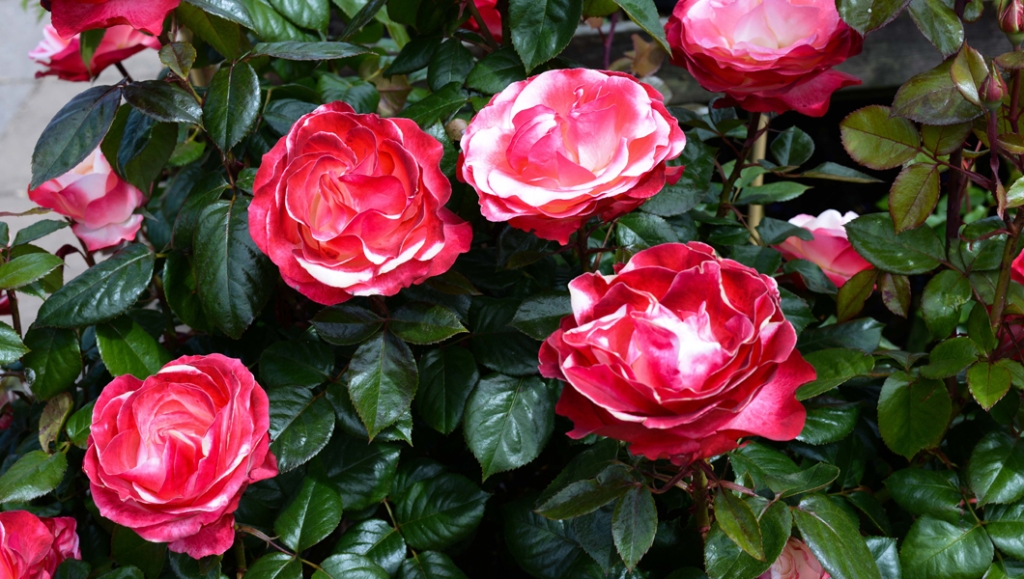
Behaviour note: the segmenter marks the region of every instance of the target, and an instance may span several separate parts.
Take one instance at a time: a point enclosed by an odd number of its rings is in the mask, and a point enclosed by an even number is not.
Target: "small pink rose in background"
[[[80,559],[79,541],[76,532],[76,520],[70,517],[42,518],[26,511],[0,512],[0,577],[16,579],[51,579],[60,563],[68,559]]]
[[[736,449],[740,438],[756,435],[779,441],[795,439],[804,426],[806,411],[794,395],[798,387],[815,379],[816,373],[795,348],[797,334],[783,314],[775,280],[733,260],[718,258],[710,246],[694,242],[664,244],[637,253],[616,275],[584,274],[569,283],[573,312],[540,347],[540,371],[543,376],[567,381],[555,411],[573,420],[575,428],[568,436],[578,439],[593,433],[631,443],[631,452],[654,460],[667,458],[681,465]]]
[[[162,33],[164,20],[171,11],[178,7],[180,0],[42,0],[41,5],[52,12],[52,23],[60,36],[67,38],[88,30],[124,25],[158,36]]]
[[[459,255],[468,251],[472,241],[472,227],[444,206],[451,194],[451,184],[439,168],[443,152],[440,143],[408,119],[382,118],[375,114],[357,114],[347,103],[326,104],[299,119],[286,137],[282,138],[264,158],[255,179],[253,200],[248,212],[250,233],[256,245],[277,265],[286,284],[324,306],[336,304],[356,296],[391,295],[449,270]]]
[[[772,565],[768,571],[761,575],[757,579],[830,579],[830,575],[825,570],[806,544],[796,538],[790,538],[779,557]]]
[[[246,367],[238,360],[218,354],[203,356],[185,356],[167,364],[156,374],[143,381],[129,375],[119,376],[104,388],[96,402],[83,470],[89,478],[92,496],[102,516],[131,529],[148,541],[169,543],[170,550],[197,558],[224,553],[234,542],[234,515],[243,492],[250,483],[277,476],[277,462],[269,447],[269,404],[267,396]]]
[[[479,11],[484,23],[496,42],[502,43],[502,22],[501,15],[497,8],[497,0],[465,0],[468,2],[474,2],[477,9]],[[475,18],[471,15],[469,19],[461,26],[466,29],[479,32],[480,28]]]
[[[28,56],[46,68],[36,73],[36,77],[55,76],[66,81],[89,81],[109,66],[116,64],[148,48],[157,50],[161,47],[159,40],[126,26],[117,26],[107,29],[95,53],[87,70],[82,58],[79,34],[67,40],[60,36],[52,25],[47,25],[44,31],[44,38]]]
[[[848,240],[845,225],[860,216],[853,212],[848,212],[844,215],[830,208],[817,217],[802,214],[790,219],[789,223],[808,230],[815,236],[811,242],[795,237],[791,237],[775,247],[787,260],[798,259],[807,260],[819,266],[825,274],[837,287],[841,286],[856,274],[873,266],[858,254]]]
[[[97,149],[72,171],[45,183],[38,188],[28,192],[29,198],[38,205],[52,210],[73,220],[73,232],[93,251],[116,245],[122,241],[130,241],[134,239],[143,222],[143,216],[134,213],[136,209],[145,204],[145,197],[139,189],[121,179],[112,169],[101,150]]]
[[[566,245],[571,234],[596,215],[607,221],[633,210],[680,177],[683,167],[667,167],[665,162],[680,155],[687,141],[676,120],[669,114],[658,91],[627,74],[583,69],[552,70],[511,85],[500,93],[472,119],[462,139],[458,178],[477,190],[483,216],[493,222],[508,222],[511,226]]]
[[[791,110],[818,118],[826,113],[832,93],[841,88],[860,84],[860,80],[848,74],[832,70],[834,66],[861,52],[863,38],[841,20],[833,0],[679,0],[666,26],[666,33],[673,50],[673,62],[685,67],[706,90],[726,93],[726,98],[717,102],[717,106],[739,106],[749,111],[782,113]]]

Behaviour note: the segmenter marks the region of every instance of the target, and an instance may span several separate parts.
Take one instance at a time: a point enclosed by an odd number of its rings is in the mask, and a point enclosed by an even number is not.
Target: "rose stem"
[[[7,292],[12,319],[12,324],[14,329],[19,336],[23,336],[19,308],[16,296],[16,292],[12,289],[7,291]]]
[[[1012,263],[1016,256],[1014,251],[1024,225],[1024,211],[1017,210],[1017,215],[1010,227],[1010,235],[1004,250],[992,308],[990,312],[990,323],[994,331],[998,330],[1005,307],[1005,299],[1011,277]]]
[[[244,576],[247,570],[244,543],[241,535],[236,535],[236,538],[234,548],[234,552],[236,560],[236,570],[237,578],[240,579]]]
[[[757,126],[760,133],[754,144],[751,158],[751,162],[755,164],[766,158],[767,146],[767,129],[769,121],[768,115],[761,115]],[[749,207],[748,222],[748,228],[755,243],[760,244],[760,237],[756,228],[762,220],[764,216],[764,205],[754,204]],[[764,179],[763,175],[758,175],[752,183],[753,187],[762,186]]]
[[[611,52],[615,31],[615,30],[619,15],[618,10],[609,17],[610,24],[608,33],[604,40],[604,45],[603,68],[607,70],[610,66],[611,56]]]
[[[474,0],[467,0],[466,6],[473,18],[476,22],[486,43],[494,50],[501,48],[491,33],[478,9],[475,5]]]
[[[129,82],[134,82],[132,77],[121,62],[117,62],[115,65],[117,69],[121,72],[125,80]]]
[[[692,485],[692,496],[694,503],[694,515],[697,528],[704,540],[710,527],[710,524],[707,496],[707,479],[703,470],[699,467],[694,470],[694,475]]]
[[[959,236],[959,229],[961,224],[960,215],[962,205],[963,185],[967,184],[963,179],[959,170],[950,171],[948,186],[946,216],[946,249],[948,254],[951,241]],[[962,147],[950,154],[950,164],[962,170]]]
[[[724,183],[720,197],[719,205],[716,217],[721,218],[726,216],[729,210],[733,187],[740,176],[743,168],[758,134],[757,128],[760,127],[760,119],[763,113],[756,112],[752,113],[748,123],[748,136],[740,153],[737,157],[734,167],[731,173]]]

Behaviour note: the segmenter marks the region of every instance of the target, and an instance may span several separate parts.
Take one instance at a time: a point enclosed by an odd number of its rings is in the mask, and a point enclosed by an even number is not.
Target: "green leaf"
[[[736,203],[740,205],[747,204],[768,204],[789,201],[797,198],[812,187],[791,181],[779,181],[759,186],[749,186],[744,188]]]
[[[657,509],[651,491],[645,486],[631,488],[620,500],[615,509],[612,521],[612,533],[615,546],[627,568],[632,571],[650,548],[654,541],[658,522]]]
[[[409,408],[417,388],[418,376],[415,360],[408,346],[390,333],[383,332],[358,347],[343,378],[357,412],[366,427],[371,439],[384,429],[397,421]]]
[[[366,439],[347,435],[339,431],[331,439],[328,445],[310,466],[310,473],[329,482],[340,495],[343,503],[350,511],[362,510],[378,503],[385,498],[392,489],[392,485],[398,465],[401,448],[396,444],[377,441],[367,443]]]
[[[957,337],[942,342],[934,347],[929,356],[929,364],[921,368],[921,373],[924,377],[941,379],[954,376],[977,360],[978,352],[973,342],[968,337]]]
[[[939,165],[931,163],[915,163],[903,169],[897,177],[889,194],[889,210],[898,233],[913,229],[922,225],[934,210],[938,201],[940,190],[939,182],[940,174]]]
[[[624,10],[631,20],[655,40],[670,55],[672,50],[665,36],[664,25],[660,22],[657,7],[652,0],[615,0],[616,4]]]
[[[260,104],[260,90],[258,77],[250,65],[244,62],[231,66],[224,66],[214,75],[207,92],[203,109],[204,125],[211,140],[224,152],[228,151],[246,135],[258,116]]]
[[[915,75],[900,88],[895,97],[893,105],[893,113],[902,117],[925,124],[936,125],[951,125],[973,120],[983,114],[982,109],[972,104],[964,98],[953,81],[950,74],[952,60],[947,60],[934,69]]]
[[[189,42],[175,42],[162,46],[159,52],[159,57],[161,62],[180,78],[188,80],[188,75],[197,58],[197,53],[194,47]]]
[[[432,91],[439,91],[447,85],[454,82],[461,86],[466,80],[470,72],[474,67],[474,59],[472,53],[462,45],[461,40],[451,38],[446,40],[435,50],[428,67],[428,85]]]
[[[798,273],[806,286],[812,292],[832,295],[836,295],[838,290],[835,285],[824,273],[820,267],[812,262],[802,259],[794,259],[785,263],[783,270],[786,273]]]
[[[90,402],[74,413],[68,420],[65,427],[65,431],[69,440],[76,446],[85,450],[88,437],[91,429],[92,413],[94,402]]]
[[[26,244],[46,236],[52,233],[70,226],[67,221],[49,220],[41,220],[26,227],[19,230],[15,236],[12,247]]]
[[[853,246],[866,260],[879,269],[886,272],[903,275],[914,275],[926,273],[936,268],[944,257],[944,247],[937,235],[930,227],[924,226],[897,234],[889,216],[885,214],[868,214],[860,217],[846,224],[846,231]]]
[[[510,325],[513,321],[520,305],[520,301],[513,299],[480,298],[473,299],[470,311],[469,325],[472,331],[471,349],[478,362],[489,369],[511,375],[532,375],[537,373],[539,344]]]
[[[324,102],[343,101],[349,104],[359,113],[368,114],[376,112],[380,103],[380,94],[374,85],[357,77],[342,77],[332,74],[323,74],[317,84],[317,89]]]
[[[197,8],[197,2],[236,2],[236,0],[187,0],[176,9],[176,15],[180,24],[184,25],[198,37],[203,40],[227,59],[232,60],[240,56],[242,43],[242,32],[237,23],[231,18],[219,11],[209,10],[205,7]],[[253,23],[249,16],[248,10],[240,4],[240,8],[249,24],[242,24],[249,28],[253,28]]]
[[[976,106],[983,106],[979,92],[980,87],[989,74],[988,66],[983,55],[965,43],[953,60],[950,69],[950,77],[963,97]]]
[[[515,378],[499,374],[489,376],[481,380],[466,404],[464,430],[467,444],[481,465],[484,481],[493,474],[521,467],[535,459],[546,443],[554,427],[554,408],[558,392],[557,388],[536,376]]]
[[[141,244],[132,244],[118,252],[110,258],[90,268],[57,291],[46,301],[40,309],[36,325],[41,326],[76,327],[91,325],[111,319],[122,313],[134,303],[136,299],[148,285],[152,277],[155,257],[146,246]]]
[[[967,373],[967,379],[970,391],[979,404],[986,410],[991,410],[993,406],[1008,393],[1011,383],[1011,374],[1005,367],[985,362],[978,362],[971,366]]]
[[[910,459],[921,450],[939,445],[948,423],[952,404],[948,391],[942,381],[926,378],[914,379],[901,371],[891,375],[884,384],[879,398],[878,407],[879,428],[882,438],[890,449]]]
[[[895,18],[906,6],[909,0],[838,0],[837,7],[840,15],[844,21],[862,35],[883,26]]]
[[[714,501],[714,510],[716,521],[726,535],[731,539],[745,552],[758,561],[766,561],[759,522],[753,511],[748,504],[730,492],[720,489],[716,494]]]
[[[962,22],[953,10],[941,0],[910,0],[909,11],[911,16],[924,36],[935,46],[944,57],[948,57],[957,52],[963,43],[964,39],[964,30]]]
[[[750,245],[746,246],[734,246],[729,256],[732,259],[753,268],[760,273],[767,275],[773,275],[778,271],[782,264],[783,259],[780,252],[769,247],[765,247]],[[800,328],[799,323],[794,323],[794,328]]]
[[[320,565],[321,569],[316,571],[313,576],[316,579],[389,579],[389,574],[384,569],[368,558],[361,555],[345,553],[333,555],[324,560]]]
[[[766,500],[758,498],[749,500],[756,513],[758,513],[766,560],[758,561],[740,549],[724,532],[719,524],[714,524],[707,537],[704,551],[708,576],[714,579],[749,579],[757,577],[768,570],[774,560],[778,558],[791,534],[792,518],[788,506],[781,502],[774,503],[769,506]]]
[[[879,499],[872,493],[859,490],[851,492],[845,496],[846,500],[860,511],[874,528],[885,534],[891,534],[891,525],[885,509]],[[868,539],[868,546],[872,551],[884,578],[887,569],[879,559],[879,554]],[[898,564],[898,555],[895,548],[895,541],[893,540],[891,553],[889,557]]]
[[[985,517],[985,528],[991,540],[1000,551],[1018,559],[1024,559],[1024,503],[1019,502],[1012,505],[993,505],[986,508]]]
[[[874,367],[874,357],[857,350],[836,348],[816,351],[805,355],[805,359],[816,368],[817,377],[814,381],[800,387],[797,392],[797,399],[805,400],[833,389],[857,376],[868,374]]]
[[[573,315],[569,295],[561,293],[541,293],[529,297],[523,301],[512,320],[511,325],[534,339],[543,341],[557,330],[562,319],[568,315]]]
[[[428,345],[438,343],[458,334],[467,332],[455,312],[442,306],[432,305],[420,302],[415,302],[400,308],[392,313],[389,328],[396,336],[409,343],[420,345]]]
[[[504,535],[509,551],[521,568],[532,576],[544,579],[558,579],[572,577],[574,571],[587,564],[598,567],[596,563],[591,561],[584,550],[577,542],[570,521],[556,521],[545,518],[529,510],[534,500],[528,496],[515,502],[504,505]]]
[[[153,181],[159,177],[177,145],[178,127],[171,123],[160,123],[134,109],[130,109],[117,152],[117,168],[129,182],[144,191],[149,190]]]
[[[334,366],[334,353],[330,347],[318,341],[304,339],[278,342],[266,349],[260,357],[259,370],[262,385],[266,387],[296,386],[312,388],[331,379]]]
[[[305,28],[322,31],[326,31],[330,18],[330,0],[270,0],[270,4],[279,12],[296,25]]]
[[[793,510],[794,520],[808,546],[829,573],[835,579],[881,579],[881,575],[872,555],[860,534],[856,522],[850,519],[848,514],[824,495],[809,495],[800,501],[799,506]]]
[[[115,526],[111,534],[110,545],[110,558],[120,566],[133,566],[141,570],[147,579],[158,579],[162,574],[168,551],[166,545],[149,542],[143,539],[131,529],[121,526]]]
[[[855,405],[842,405],[840,406],[825,406],[807,409],[807,415],[804,427],[797,439],[808,444],[819,445],[828,444],[840,441],[850,434],[853,430],[860,414],[859,407]]]
[[[18,334],[7,324],[0,322],[0,364],[5,365],[10,364],[18,360],[29,351]]]
[[[807,469],[792,473],[767,475],[762,477],[765,484],[780,497],[784,498],[825,489],[838,478],[840,471],[838,467],[823,463],[818,463]]]
[[[550,60],[559,54],[569,43],[574,35],[582,14],[582,0],[509,0],[508,7],[509,26],[512,44],[524,63],[526,72],[530,73],[539,65]]]
[[[317,544],[333,532],[341,522],[342,512],[342,499],[332,488],[311,478],[305,478],[301,488],[290,504],[281,511],[274,523],[274,530],[284,544],[298,552],[303,551]]]
[[[665,243],[679,242],[678,237],[674,229],[665,219],[653,214],[641,212],[634,212],[623,216],[617,222],[615,234],[619,244],[637,250],[644,249]]]
[[[780,166],[798,166],[808,161],[815,151],[815,146],[812,138],[797,127],[793,126],[781,132],[771,143],[770,152]]]
[[[434,92],[416,103],[409,106],[400,113],[400,116],[411,119],[422,127],[427,126],[436,121],[446,122],[447,118],[463,107],[468,99],[468,95],[461,88],[461,83],[453,82]]]
[[[457,568],[450,558],[443,553],[434,551],[426,551],[404,561],[397,575],[397,579],[467,579],[465,574]]]
[[[489,496],[478,488],[472,482],[461,475],[447,473],[415,483],[395,498],[395,517],[409,546],[415,549],[444,549],[469,536],[482,520],[485,504]]]
[[[60,452],[50,455],[40,450],[27,453],[17,460],[0,478],[0,503],[26,502],[49,493],[54,490],[63,479],[67,465],[67,460],[64,454]]]
[[[1024,498],[1024,444],[1019,439],[1001,431],[994,431],[987,434],[974,448],[967,471],[968,480],[980,504],[994,503],[999,504],[1012,503]]]
[[[488,94],[497,94],[513,83],[526,79],[526,73],[522,62],[512,47],[506,46],[486,56],[475,64],[465,80],[466,87]],[[395,69],[395,63],[390,68]]]
[[[763,242],[768,245],[777,245],[783,242],[790,237],[795,237],[807,241],[813,241],[814,235],[808,230],[792,224],[788,222],[767,217],[766,216],[756,228]]]
[[[967,122],[957,124],[941,126],[931,125],[922,126],[921,133],[924,149],[938,156],[950,154],[961,146],[971,133],[974,124]],[[938,0],[917,0],[927,2],[934,2]]]
[[[369,0],[354,14],[346,26],[339,40],[347,40],[356,35],[366,25],[373,21],[378,14],[383,9],[386,2],[385,0]],[[403,42],[398,39],[397,35],[393,33],[393,29],[389,28],[393,41],[394,39],[400,48]],[[388,20],[386,13],[380,19],[386,24]],[[344,5],[342,8],[345,11]]]
[[[617,457],[619,443],[610,439],[603,439],[574,456],[568,464],[540,495],[537,502],[541,504],[545,503],[572,483],[594,478],[600,475],[607,465]]]
[[[145,81],[126,85],[124,89],[125,100],[140,112],[159,122],[197,124],[201,122],[202,116],[202,108],[193,95],[177,85],[162,81]]]
[[[250,15],[244,4],[238,0],[184,0],[184,1],[209,13],[236,23],[251,29],[255,27]]]
[[[283,41],[279,42],[266,42],[255,44],[251,54],[255,56],[266,56],[295,61],[318,61],[342,59],[369,53],[368,49],[353,44],[342,42],[314,42]]]
[[[936,471],[917,468],[908,468],[894,472],[885,481],[885,485],[898,505],[914,515],[930,515],[952,522],[958,521],[962,513],[959,505],[963,499],[957,483],[956,474],[950,471]]]
[[[415,401],[419,414],[427,425],[443,434],[450,434],[461,422],[466,403],[471,392],[479,380],[479,374],[475,359],[469,350],[459,347],[448,347],[429,351],[420,358],[418,365],[420,384]]]
[[[347,529],[334,547],[333,554],[350,553],[366,556],[381,567],[389,574],[393,574],[398,570],[404,559],[407,547],[402,535],[399,531],[380,519],[370,519],[358,523]]]
[[[828,348],[841,348],[856,349],[866,353],[874,352],[880,345],[882,324],[871,318],[862,318],[848,322],[804,330],[799,338],[798,345],[800,351],[809,353]]]
[[[949,336],[955,329],[960,317],[960,309],[972,298],[972,288],[969,280],[957,272],[945,269],[932,278],[925,287],[921,303],[922,314],[927,325],[933,334],[939,337]]]
[[[32,177],[30,189],[34,189],[51,179],[64,175],[73,169],[99,146],[114,120],[121,98],[121,86],[95,86],[78,95],[65,105],[49,123],[36,143],[32,158]]]
[[[882,170],[897,167],[916,157],[920,144],[920,136],[914,124],[905,119],[891,116],[892,111],[888,106],[872,105],[853,112],[840,123],[840,127],[843,146],[853,159],[861,164],[877,170]]]
[[[711,187],[710,181],[714,168],[715,150],[705,144],[694,135],[688,138],[687,145],[678,160],[686,166],[684,173],[674,185],[666,184],[660,192],[641,206],[642,211],[664,217],[673,217],[687,212],[700,203]]]
[[[990,324],[987,308],[982,307],[975,303],[970,312],[967,323],[968,335],[980,352],[984,354],[990,354],[998,344],[997,339]]]
[[[279,470],[284,473],[306,463],[315,456],[326,446],[332,435],[335,423],[334,413],[330,403],[322,396],[313,397],[309,390],[303,388],[286,387],[269,389],[268,394],[270,402],[270,434],[272,441],[271,450],[277,458]]]
[[[0,291],[19,288],[39,280],[58,267],[65,263],[59,257],[44,252],[42,253],[31,253],[17,257],[0,266]]]
[[[323,340],[336,345],[355,345],[363,342],[375,334],[382,327],[384,320],[372,312],[363,308],[348,304],[342,304],[322,309],[313,317],[312,324],[316,329],[318,334]]]
[[[249,232],[247,210],[251,199],[238,197],[231,201],[216,201],[208,205],[198,217],[193,242],[195,277],[198,294],[209,323],[234,339],[238,339],[259,313],[270,297],[276,272],[273,265],[254,243]]]
[[[96,71],[92,65],[93,58],[106,33],[105,29],[96,29],[83,31],[79,36],[79,51],[83,65],[88,72],[90,77]]]
[[[977,579],[983,575],[993,561],[994,549],[985,531],[981,526],[963,522],[955,524],[925,516],[916,521],[905,538],[900,551],[900,557],[905,579]]]
[[[405,45],[384,72],[385,76],[403,75],[418,71],[426,67],[429,63],[435,51],[443,40],[440,36],[417,36]],[[504,84],[498,91],[502,90],[508,84]],[[478,88],[469,84],[471,88]],[[490,55],[483,59],[485,61]]]
[[[253,28],[261,39],[268,41],[307,41],[315,38],[310,34],[303,32],[274,8],[268,0],[243,0],[253,20]]]
[[[622,496],[630,489],[636,487],[638,483],[629,476],[629,472],[620,465],[610,465],[593,477],[571,482],[549,497],[541,497],[545,499],[538,505],[535,511],[548,518],[557,520],[570,519],[591,513]]]
[[[39,328],[33,327],[25,335],[24,344],[30,351],[21,359],[24,366],[32,372],[31,385],[33,394],[40,400],[47,400],[69,389],[82,371],[83,367],[78,338],[73,330],[54,328]]]
[[[244,577],[248,579],[303,579],[303,567],[299,559],[284,553],[276,552],[271,552],[263,556],[250,566]]]
[[[171,360],[171,355],[148,333],[138,324],[125,315],[110,322],[98,325],[96,329],[96,338],[101,357],[109,372],[114,376],[130,374],[140,379],[144,379],[156,373]]]
[[[877,271],[869,268],[858,273],[848,280],[839,288],[836,298],[837,310],[836,314],[838,321],[844,322],[857,316],[862,310],[866,301],[874,292],[878,275]]]
[[[857,170],[837,164],[833,162],[825,162],[810,170],[806,171],[801,174],[801,178],[809,178],[863,184],[880,183],[880,180]]]

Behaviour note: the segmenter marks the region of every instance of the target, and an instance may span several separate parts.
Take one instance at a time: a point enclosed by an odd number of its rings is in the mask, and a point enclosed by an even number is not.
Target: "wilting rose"
[[[706,90],[726,93],[726,98],[717,102],[717,106],[739,106],[749,111],[782,113],[791,110],[819,118],[827,111],[832,93],[843,87],[860,84],[856,77],[830,69],[848,58],[860,54],[863,38],[841,20],[833,0],[680,0],[666,26],[666,33],[673,50],[673,62],[685,67]]]
[[[821,564],[804,542],[790,537],[780,556],[764,574],[760,575],[758,579],[829,579],[830,575],[824,570]]]
[[[247,484],[276,476],[278,463],[269,449],[269,405],[267,395],[241,361],[213,353],[206,356],[185,356],[167,364],[156,374],[143,381],[127,374],[114,379],[100,394],[93,411],[91,432],[83,468],[90,481],[91,494],[102,516],[131,529],[148,541],[170,543],[169,549],[197,558],[224,553],[234,542],[234,513]]]
[[[466,0],[474,2],[488,30],[497,43],[502,43],[502,24],[501,15],[497,7],[497,0]],[[474,31],[480,31],[479,25],[474,17],[471,16],[462,26],[463,28]]]
[[[143,216],[133,212],[145,203],[145,197],[140,190],[120,178],[111,168],[101,150],[97,149],[72,171],[45,183],[38,188],[28,192],[29,198],[38,205],[52,210],[73,220],[72,230],[85,244],[92,251],[116,245],[122,241],[133,240],[142,224]]]
[[[44,38],[29,55],[36,62],[46,67],[46,70],[36,72],[36,77],[55,76],[66,81],[89,81],[109,66],[116,64],[147,48],[160,49],[160,42],[156,38],[137,31],[127,26],[118,26],[108,29],[93,56],[88,71],[82,58],[79,35],[68,39],[62,38],[50,24],[44,28]]]
[[[51,579],[60,563],[68,559],[80,559],[79,541],[76,532],[76,520],[70,517],[40,518],[26,511],[0,512],[0,577],[16,579]]]
[[[790,219],[789,223],[808,230],[814,235],[813,241],[806,241],[794,236],[775,246],[787,260],[798,259],[807,260],[819,266],[825,274],[837,287],[842,285],[856,274],[873,266],[857,253],[848,240],[845,225],[859,216],[853,212],[848,212],[844,215],[830,208],[817,217],[802,214]]]
[[[508,222],[512,227],[534,232],[537,236],[567,244],[571,234],[596,215],[607,221],[633,210],[681,175],[682,167],[667,167],[665,162],[678,156],[685,146],[685,135],[664,106],[662,94],[626,74],[582,69],[552,70],[508,86],[474,117],[462,138],[458,177],[478,191],[483,216],[493,222]]]
[[[338,102],[322,106],[297,121],[290,132],[265,156],[255,179],[254,198],[249,209],[249,228],[254,242],[279,268],[286,283],[316,302],[330,306],[358,295],[394,295],[402,289],[448,271],[458,255],[469,250],[472,239],[472,227],[443,206],[451,195],[451,185],[438,166],[443,154],[441,144],[410,120],[355,113],[347,103]]]
[[[783,315],[775,280],[735,261],[718,258],[711,247],[695,242],[687,244],[665,244],[637,253],[616,275],[584,274],[569,284],[574,314],[563,319],[560,328],[543,343],[540,352],[540,374],[567,381],[555,411],[575,422],[572,439],[596,434],[630,442],[632,452],[653,460],[667,458],[681,464],[733,450],[743,436],[761,436],[776,440],[793,440],[803,428],[806,412],[794,395],[798,387],[815,379],[815,371],[795,349],[796,332]]]
[[[171,11],[178,7],[180,0],[44,0],[41,4],[52,12],[52,23],[60,36],[69,38],[83,31],[120,25],[127,25],[138,30],[143,30],[155,36],[160,35],[163,29],[164,20]]]

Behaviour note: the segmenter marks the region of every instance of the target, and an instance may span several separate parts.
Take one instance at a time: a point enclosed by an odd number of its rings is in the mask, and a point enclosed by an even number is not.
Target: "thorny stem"
[[[608,35],[604,39],[603,69],[607,69],[610,67],[611,55],[611,51],[614,38],[616,25],[619,17],[619,13],[617,10],[609,19],[610,23]]]
[[[950,172],[948,184],[949,188],[947,196],[946,219],[946,248],[948,253],[952,239],[958,237],[961,223],[960,214],[962,203],[963,187],[966,183],[960,171],[955,170]],[[957,149],[950,156],[950,164],[962,169],[962,149]]]
[[[491,33],[476,5],[474,0],[467,0],[466,7],[469,11],[472,17],[476,22],[487,45],[495,51],[501,47]]]
[[[279,545],[269,536],[255,528],[241,524],[236,524],[236,530],[253,536],[265,542],[268,546],[272,547],[278,551],[294,558],[298,558],[304,564],[318,570],[323,570],[320,566],[307,560],[299,558],[297,554]]]
[[[706,539],[707,534],[710,529],[710,522],[707,495],[707,479],[705,473],[701,468],[694,469],[692,487],[692,496],[694,503],[694,516],[697,527],[701,534],[702,539]]]
[[[989,187],[990,190],[999,202],[1000,217],[1005,207],[1005,200],[1000,198],[999,192],[1000,148],[998,141],[998,114],[994,111],[987,112],[987,134],[989,141],[990,149],[989,153],[990,157],[991,183]]]
[[[247,570],[246,565],[245,550],[244,543],[241,536],[237,535],[235,540],[234,551],[236,562],[236,574],[238,579],[242,579]]]
[[[732,196],[733,188],[736,182],[740,177],[746,161],[761,132],[760,128],[760,120],[762,113],[752,112],[748,124],[748,135],[740,154],[736,160],[734,167],[731,173],[724,183],[720,197],[717,217],[722,218],[728,213]]]
[[[13,328],[19,336],[23,336],[20,314],[15,290],[7,290],[7,293],[12,319],[12,324]]]

